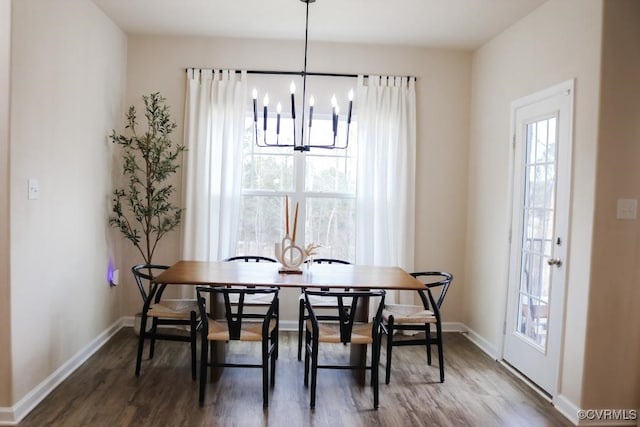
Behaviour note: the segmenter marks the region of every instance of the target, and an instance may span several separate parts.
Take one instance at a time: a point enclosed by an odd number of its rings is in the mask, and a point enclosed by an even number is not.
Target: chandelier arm
[[[264,135],[263,141],[261,142],[258,137],[258,126],[257,121],[254,122],[254,126],[255,142],[256,146],[263,148],[270,147],[295,147],[295,145],[291,144],[280,144],[279,141],[279,136],[277,137],[275,145],[274,143],[269,143],[266,138],[266,132]]]
[[[329,145],[322,145],[310,144],[306,145],[306,150],[303,151],[309,151],[310,148],[333,149],[347,149],[349,144],[350,126],[350,122],[348,122],[347,125],[346,133],[345,144],[344,146],[336,145],[337,136],[334,136],[333,141],[333,143]]]

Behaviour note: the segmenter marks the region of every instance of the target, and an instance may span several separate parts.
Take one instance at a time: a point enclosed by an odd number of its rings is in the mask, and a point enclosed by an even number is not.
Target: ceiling
[[[542,4],[547,0],[318,0],[309,4],[309,40],[336,42],[474,49],[480,46]],[[93,0],[114,22],[128,34],[176,35],[304,40],[306,3],[299,0]]]

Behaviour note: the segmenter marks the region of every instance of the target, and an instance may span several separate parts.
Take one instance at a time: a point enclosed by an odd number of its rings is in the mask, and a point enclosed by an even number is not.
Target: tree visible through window
[[[281,240],[285,232],[285,196],[290,195],[290,227],[293,227],[293,207],[299,202],[299,212],[296,242],[300,247],[313,242],[321,245],[317,256],[343,259],[355,262],[355,206],[357,133],[355,119],[351,124],[349,146],[346,150],[313,148],[307,153],[296,152],[291,148],[256,147],[252,117],[247,117],[243,147],[243,170],[241,214],[236,251],[238,255],[252,254],[274,257],[274,243]],[[331,117],[314,116],[311,138],[314,144],[327,144],[331,142]],[[293,144],[291,120],[281,120],[280,144]],[[346,123],[339,123],[338,133],[343,139],[346,131]],[[269,118],[268,129],[275,129],[275,118]],[[257,138],[264,138],[260,128]]]

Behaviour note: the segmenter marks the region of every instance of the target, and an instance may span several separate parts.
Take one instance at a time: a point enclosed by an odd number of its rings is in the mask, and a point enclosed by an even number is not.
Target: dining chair
[[[363,369],[371,371],[371,385],[373,389],[374,408],[378,409],[379,403],[378,370],[380,355],[381,332],[380,327],[385,295],[385,290],[357,291],[322,291],[304,290],[304,294],[309,317],[306,322],[304,380],[304,385],[308,387],[309,383],[309,371],[311,375],[310,408],[315,408],[316,398],[317,374],[318,369],[349,369],[354,370]],[[319,343],[371,345],[371,365],[343,364],[339,365],[319,364]],[[316,314],[316,308],[313,303],[314,297],[321,297],[332,298],[336,301],[335,308],[335,316],[340,320],[321,321]],[[356,316],[358,303],[364,304],[363,309],[367,311],[367,305],[372,298],[378,300],[376,312],[371,321],[357,321]],[[347,298],[350,306],[347,306]]]
[[[278,304],[278,288],[245,288],[211,287],[196,286],[196,290],[201,319],[204,319],[202,331],[199,403],[203,407],[207,380],[207,367],[229,367],[262,368],[263,396],[263,406],[268,408],[268,397],[269,369],[271,373],[271,387],[275,385],[275,356],[278,346],[278,333],[275,311]],[[261,342],[261,363],[248,363],[216,362],[209,359],[209,343],[215,341],[227,342],[236,341]],[[270,296],[271,304],[262,307],[266,309],[260,318],[249,316],[245,312],[245,303],[248,296],[259,296]],[[225,309],[224,313],[215,313],[213,317],[207,313],[205,294],[209,294],[210,300],[223,299]]]
[[[249,262],[269,262],[276,263],[277,261],[276,259],[264,256],[248,255],[243,255],[241,256],[235,256],[225,259],[226,262],[236,262],[240,261]]]
[[[249,294],[245,296],[245,306],[249,307],[250,306],[269,306],[273,297],[272,295],[254,294]],[[225,262],[262,262],[277,263],[276,259],[264,256],[252,255],[241,255],[239,256],[233,256],[225,259]],[[275,309],[276,328],[279,332],[279,302]],[[236,304],[238,302],[232,300],[232,304]],[[278,358],[277,350],[274,357]],[[261,317],[258,315],[254,315],[254,317]]]
[[[298,333],[298,360],[302,361],[302,352],[304,328],[305,323],[308,318],[305,308],[305,299],[304,292],[301,292],[299,299]],[[313,304],[319,309],[321,308],[336,309],[336,302],[335,298],[313,297]],[[311,260],[305,261],[317,264],[340,264],[347,265],[352,264],[348,261],[329,258],[319,258]],[[318,314],[319,320],[335,320],[335,316]],[[348,308],[350,301],[347,297],[344,301]],[[323,288],[323,290],[329,290],[329,288]]]
[[[149,358],[153,359],[156,340],[182,341],[191,343],[191,363],[192,379],[196,380],[197,331],[201,325],[197,301],[193,299],[162,299],[167,284],[157,285],[152,283],[153,278],[170,267],[164,265],[146,264],[138,264],[131,269],[143,300],[135,372],[136,377],[139,376],[145,339],[150,338]],[[168,332],[166,326],[180,327],[189,326],[189,334]],[[147,321],[150,317],[152,321],[151,327],[147,331]],[[149,292],[145,291],[148,287]]]
[[[438,356],[440,376],[440,382],[444,382],[444,367],[442,329],[440,309],[453,279],[452,275],[447,272],[426,271],[410,273],[413,277],[425,281],[425,290],[417,291],[421,301],[422,305],[386,304],[382,312],[382,330],[387,335],[386,356],[386,368],[385,383],[389,384],[390,380],[392,353],[393,347],[397,346],[420,345],[425,345],[427,353],[427,364],[431,366],[431,344],[435,343],[438,348]],[[396,331],[411,331],[424,333],[424,337],[401,339],[393,336]],[[431,330],[431,325],[435,326],[435,335]],[[437,291],[437,299],[432,295]]]

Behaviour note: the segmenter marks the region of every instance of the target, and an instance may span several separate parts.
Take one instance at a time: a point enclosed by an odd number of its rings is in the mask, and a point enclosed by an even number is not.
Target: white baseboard
[[[490,357],[495,360],[499,360],[500,357],[497,349],[483,337],[468,327],[464,326],[466,330],[467,334],[466,335],[469,340]]]
[[[133,327],[134,325],[134,316],[125,316],[120,319],[121,325],[121,327]]]
[[[126,324],[125,318],[119,319],[61,366],[12,407],[0,407],[0,426],[9,426],[16,425],[61,383],[107,342],[119,330]],[[131,318],[131,325],[133,322],[133,318]]]
[[[463,324],[459,322],[443,322],[442,324],[442,328],[443,332],[451,332],[466,333],[468,332],[468,328]]]
[[[579,425],[579,420],[577,415],[580,408],[579,408],[572,402],[569,399],[562,395],[557,395],[553,400],[553,404],[556,409],[566,418],[575,425]]]
[[[281,320],[279,324],[280,330],[283,331],[298,331],[298,321],[296,320]]]

